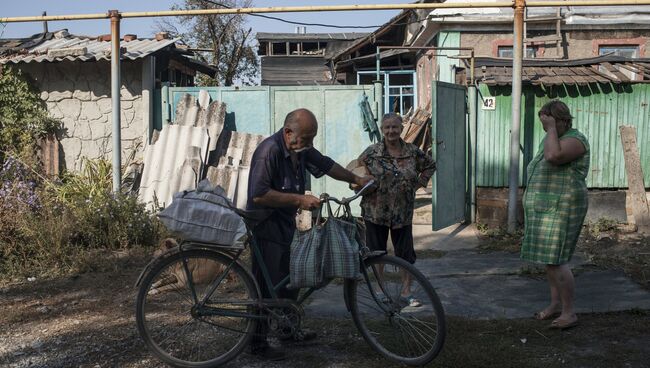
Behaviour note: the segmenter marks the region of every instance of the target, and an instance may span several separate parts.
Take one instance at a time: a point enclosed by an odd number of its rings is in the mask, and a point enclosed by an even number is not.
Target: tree
[[[165,20],[157,22],[159,30],[168,32],[176,37],[180,37],[192,48],[211,50],[199,52],[198,57],[218,69],[215,78],[201,76],[197,82],[201,85],[222,85],[229,86],[236,82],[246,85],[253,84],[257,78],[259,66],[253,40],[252,29],[245,27],[245,15],[241,14],[182,16],[172,20]],[[187,10],[244,7],[251,7],[251,0],[185,0],[181,3],[173,5],[171,10]]]

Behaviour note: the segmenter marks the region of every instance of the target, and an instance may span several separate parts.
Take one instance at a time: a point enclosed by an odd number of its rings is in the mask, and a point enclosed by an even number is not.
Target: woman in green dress
[[[546,271],[550,289],[551,302],[546,308],[535,314],[535,318],[542,320],[555,318],[550,327],[561,329],[572,327],[577,324],[577,317],[574,311],[574,277],[568,264],[574,252],[587,210],[587,189],[585,180],[589,167],[589,143],[584,135],[572,127],[572,117],[566,104],[554,99],[543,106],[538,114],[546,135],[541,143],[537,154],[529,164],[528,169],[527,185],[523,200],[525,216],[525,232],[521,250],[521,259],[546,265]]]

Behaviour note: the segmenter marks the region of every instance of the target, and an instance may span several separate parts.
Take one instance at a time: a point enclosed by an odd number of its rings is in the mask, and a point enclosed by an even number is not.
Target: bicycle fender
[[[148,263],[140,273],[138,277],[134,286],[136,288],[138,288],[144,277],[148,272],[151,268],[154,263],[159,259],[159,257],[155,257]]]

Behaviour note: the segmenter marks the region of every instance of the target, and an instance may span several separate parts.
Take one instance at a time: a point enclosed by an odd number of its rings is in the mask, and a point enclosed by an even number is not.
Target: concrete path
[[[447,315],[462,316],[476,319],[519,318],[531,317],[533,313],[545,307],[548,302],[548,285],[541,267],[520,260],[518,254],[500,252],[480,253],[475,249],[480,243],[472,226],[454,226],[435,233],[430,230],[430,225],[414,225],[414,237],[417,250],[433,249],[446,252],[441,258],[421,258],[415,263],[419,270],[430,280],[437,292]],[[619,311],[637,308],[650,310],[650,293],[624,275],[622,271],[599,270],[591,267],[581,254],[576,254],[571,263],[575,273],[576,287],[576,307],[578,313]],[[348,314],[345,308],[341,283],[334,283],[315,293],[305,308],[307,316],[330,317],[341,317]]]

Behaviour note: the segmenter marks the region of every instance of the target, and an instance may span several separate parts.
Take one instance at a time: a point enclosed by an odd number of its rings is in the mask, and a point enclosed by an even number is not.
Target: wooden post
[[[644,233],[650,233],[650,212],[647,200],[644,182],[644,178],[640,162],[640,157],[636,140],[636,128],[632,126],[623,126],[619,126],[623,148],[628,185],[631,201],[631,205],[638,231]]]

